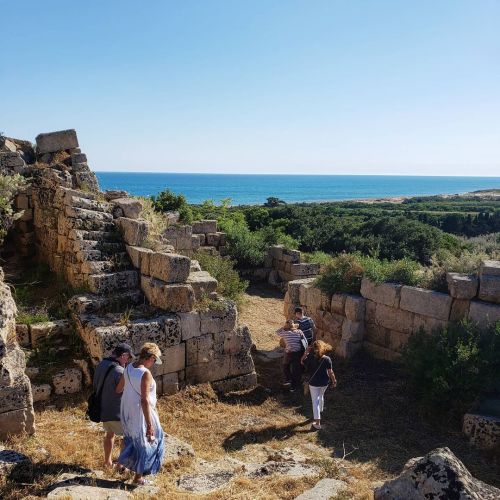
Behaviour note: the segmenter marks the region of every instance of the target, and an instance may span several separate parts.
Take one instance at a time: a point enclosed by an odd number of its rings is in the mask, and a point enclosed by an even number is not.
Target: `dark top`
[[[101,410],[101,422],[116,421],[120,421],[120,414],[121,394],[117,394],[115,391],[117,385],[125,369],[119,365],[114,358],[104,358],[97,366],[94,373],[93,388],[96,393],[100,387],[107,370],[111,363],[117,365],[111,370],[106,378],[102,391]]]
[[[309,345],[311,345],[315,339],[314,338],[314,330],[313,330],[315,326],[314,321],[309,317],[305,316],[301,319],[298,319],[297,322],[299,324],[299,328],[304,334],[304,335],[308,341]]]
[[[323,387],[329,385],[329,377],[327,371],[332,368],[332,363],[331,358],[327,356],[323,356],[322,358],[318,358],[311,352],[306,358],[304,362],[305,367],[308,374],[311,378],[309,380],[309,385],[316,387]]]

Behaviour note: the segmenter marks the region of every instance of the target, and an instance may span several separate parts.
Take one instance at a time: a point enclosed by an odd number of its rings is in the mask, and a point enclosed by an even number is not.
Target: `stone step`
[[[99,250],[106,253],[113,254],[126,250],[124,244],[119,242],[111,242],[92,240],[74,240],[73,247],[75,252],[91,250]]]
[[[111,260],[116,264],[121,263],[125,263],[128,267],[130,260],[126,252],[116,252],[112,253],[101,250],[83,250],[75,253],[76,260],[79,262],[96,261],[107,261]]]
[[[98,219],[66,218],[64,223],[70,232],[72,230],[97,231],[112,232],[116,229],[116,227],[113,222],[105,221]]]
[[[85,274],[100,274],[114,271],[116,269],[114,261],[109,260],[107,261],[87,261],[83,262],[81,268],[81,272]]]
[[[92,294],[83,294],[72,297],[68,302],[68,306],[70,310],[77,314],[87,314],[101,312],[122,312],[128,307],[140,305],[144,303],[144,296],[140,290],[136,289],[114,294],[109,297],[105,297]]]
[[[109,213],[111,209],[110,203],[93,200],[91,200],[77,196],[72,196],[66,199],[67,205],[77,208],[84,209],[92,211]]]
[[[112,214],[100,211],[91,210],[83,208],[79,208],[72,206],[65,206],[65,213],[67,217],[84,220],[88,220],[106,222],[112,222],[113,218]]]
[[[118,231],[96,231],[86,230],[72,229],[69,233],[68,238],[74,240],[91,240],[95,241],[118,242],[122,242],[122,237]]]
[[[213,292],[217,290],[218,283],[216,279],[211,276],[208,272],[200,270],[201,271],[191,271],[187,279],[187,283],[191,285],[193,289],[195,294],[196,300],[199,300]]]
[[[139,280],[137,272],[134,270],[129,270],[117,272],[97,274],[89,275],[88,280],[89,287],[91,292],[104,295],[108,295],[114,292],[133,289],[138,287]]]

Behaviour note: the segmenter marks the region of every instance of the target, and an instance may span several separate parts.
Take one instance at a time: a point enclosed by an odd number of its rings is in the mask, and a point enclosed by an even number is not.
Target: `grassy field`
[[[335,364],[339,384],[338,389],[327,393],[324,429],[317,433],[309,432],[311,413],[310,402],[300,394],[292,396],[281,391],[279,361],[267,360],[257,353],[255,357],[261,386],[249,393],[218,398],[208,386],[191,387],[175,396],[160,398],[159,411],[165,431],[191,444],[198,458],[212,462],[228,456],[248,462],[259,461],[265,448],[277,449],[292,448],[309,457],[319,470],[316,476],[305,479],[292,479],[279,475],[250,479],[239,475],[219,491],[200,497],[212,499],[231,498],[245,499],[292,498],[313,485],[321,476],[348,479],[348,490],[338,498],[371,499],[373,484],[398,474],[409,457],[421,456],[436,447],[448,446],[465,464],[474,475],[486,482],[500,487],[500,461],[498,456],[480,452],[469,446],[454,422],[438,425],[420,414],[402,376],[396,367],[361,356],[348,365]],[[5,445],[29,455],[33,465],[0,480],[0,497],[10,500],[42,495],[46,487],[62,472],[85,469],[101,470],[101,430],[84,419],[85,398],[83,394],[76,398],[61,398],[51,407],[37,408],[37,433],[33,437],[15,437]],[[282,301],[280,296],[268,289],[251,288],[244,303],[241,318],[249,324],[258,350],[266,352],[275,349],[273,332],[282,319]],[[196,495],[180,494],[175,486],[180,476],[193,470],[193,459],[184,459],[178,463],[167,465],[154,481],[161,489],[160,498],[191,498]]]

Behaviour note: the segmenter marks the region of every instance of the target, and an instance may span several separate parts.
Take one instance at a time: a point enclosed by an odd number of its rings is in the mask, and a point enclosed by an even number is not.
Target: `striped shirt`
[[[308,341],[309,345],[311,345],[315,339],[314,330],[315,326],[314,322],[310,317],[304,316],[303,315],[302,319],[298,319],[297,322],[304,335]]]
[[[292,331],[281,328],[276,332],[278,336],[284,339],[286,346],[284,351],[288,353],[295,352],[300,352],[303,348],[301,340],[301,330],[296,330]]]

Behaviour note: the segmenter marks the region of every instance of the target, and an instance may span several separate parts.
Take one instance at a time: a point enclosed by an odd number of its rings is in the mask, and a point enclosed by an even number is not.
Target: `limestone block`
[[[220,237],[219,233],[215,232],[213,233],[207,233],[206,235],[206,239],[207,245],[216,247],[219,246],[220,241]]]
[[[322,317],[320,322],[323,330],[324,330],[335,337],[342,335],[342,331],[344,320],[345,322],[345,317],[335,313],[331,313],[326,311],[322,313]]]
[[[129,322],[128,326],[132,347],[136,353],[140,352],[142,345],[147,342],[152,342],[156,343],[162,352],[168,347],[181,343],[181,331],[179,321],[176,315],[166,315],[148,319],[136,320]]]
[[[162,376],[162,388],[163,386],[162,393],[164,395],[173,395],[179,391],[179,379],[178,372],[173,373],[169,373]]]
[[[218,353],[216,343],[215,344],[213,334],[207,334],[191,338],[186,341],[186,363],[188,366],[211,362],[216,355],[221,355],[223,347],[219,347]]]
[[[31,406],[32,400],[30,385],[28,378],[22,373],[19,376],[15,377],[13,385],[0,385],[0,411],[2,413],[16,410],[21,408],[25,408]]]
[[[376,321],[376,311],[377,303],[371,300],[366,299],[365,304],[365,322],[370,323],[375,323]]]
[[[291,265],[290,273],[294,276],[313,276],[319,274],[319,264],[309,263],[296,263]]]
[[[46,339],[51,336],[65,335],[69,335],[73,332],[73,327],[71,323],[67,320],[56,320],[47,322],[32,324],[30,327],[31,338],[31,342],[32,346],[37,346],[41,339]]]
[[[224,232],[219,232],[217,233],[219,236],[219,247],[223,247],[227,245],[227,234]]]
[[[365,323],[365,327],[364,342],[368,341],[373,344],[384,347],[388,348],[390,341],[390,334],[391,330],[375,324],[371,323]]]
[[[500,305],[500,276],[494,275],[481,274],[479,290],[478,298],[482,300],[496,303]]]
[[[29,330],[29,326],[25,324],[17,324],[16,327],[16,335],[18,343],[23,347],[28,347],[31,343],[30,339]]]
[[[152,372],[154,376],[158,376],[176,372],[178,372],[185,369],[186,365],[186,343],[181,343],[162,350],[162,365],[154,365]]]
[[[192,286],[197,300],[201,300],[203,296],[207,296],[211,293],[216,291],[218,286],[218,281],[214,278],[206,271],[195,271],[190,273],[186,282]]]
[[[447,294],[415,287],[403,286],[401,293],[400,305],[401,309],[423,315],[430,316],[437,319],[447,321],[449,317],[451,308],[452,298]]]
[[[253,344],[249,329],[246,325],[242,325],[237,328],[231,332],[227,333],[223,335],[224,346],[223,349],[224,354],[236,354],[242,352],[249,352]]]
[[[470,301],[465,299],[454,299],[452,303],[450,315],[449,321],[460,321],[467,318],[469,313]]]
[[[283,257],[284,247],[283,245],[274,245],[269,247],[268,251],[268,255],[270,255],[274,260],[275,261],[281,261]]]
[[[500,276],[500,261],[494,260],[486,260],[481,262],[480,271],[479,270],[480,276],[481,278],[483,274],[484,275],[495,276]]]
[[[33,401],[33,402],[46,401],[50,399],[50,397],[52,389],[50,385],[48,384],[42,384],[40,385],[32,384],[31,389],[32,387]]]
[[[72,129],[40,134],[36,137],[37,153],[41,154],[54,152],[71,149],[79,147],[76,131]]]
[[[213,233],[217,232],[217,220],[203,220],[201,221],[197,221],[193,223],[192,228],[192,234],[202,234]]]
[[[375,323],[390,330],[394,330],[403,332],[407,334],[411,334],[414,328],[413,323],[414,322],[413,313],[399,309],[387,306],[379,302],[376,307],[375,316]]]
[[[237,310],[235,304],[231,301],[226,301],[217,309],[211,309],[207,311],[200,311],[201,325],[201,334],[210,333],[214,333],[226,331],[227,332],[231,331],[235,328],[237,321]]]
[[[80,369],[74,368],[67,368],[55,374],[52,378],[52,383],[54,387],[54,391],[56,395],[73,394],[82,391],[82,373]]]
[[[357,352],[361,350],[362,346],[362,342],[353,342],[346,340],[342,339],[340,343],[336,346],[335,351],[338,356],[345,359],[349,359],[353,357]]]
[[[474,298],[477,292],[478,284],[478,280],[476,276],[472,275],[456,273],[447,273],[446,277],[448,285],[448,289],[451,296],[458,299],[470,299]]]
[[[106,190],[104,193],[105,199],[108,201],[112,201],[116,199],[124,198],[128,198],[128,194],[126,191],[122,190]]]
[[[196,260],[191,260],[190,266],[190,270],[191,272],[200,271],[202,270],[200,265],[198,261]]]
[[[307,289],[305,305],[309,314],[312,314],[312,312],[321,309],[322,299],[322,292],[318,287],[312,286]]]
[[[365,299],[361,297],[352,295],[347,295],[345,303],[345,314],[348,319],[352,321],[364,321],[365,311]]]
[[[284,248],[283,251],[282,260],[293,264],[300,263],[300,259],[301,255],[299,250],[288,249]]]
[[[179,319],[182,338],[182,342],[195,337],[201,336],[201,322],[200,315],[198,311],[190,311],[192,312],[178,313],[177,315]]]
[[[0,370],[0,386],[7,386],[19,384],[28,384],[28,379],[24,375],[26,364],[25,355],[22,349],[15,343],[4,345],[0,344]]]
[[[88,280],[88,286],[90,291],[94,293],[108,295],[120,291],[125,291],[136,288],[138,284],[138,273],[134,270],[127,271],[121,271],[112,273],[108,273],[89,275]]]
[[[130,342],[130,337],[128,331],[127,326],[117,325],[112,326],[99,326],[95,327],[89,326],[79,330],[88,351],[91,356],[94,363],[104,358],[104,357],[112,355],[112,353],[117,344],[123,342]]]
[[[224,394],[232,392],[247,390],[254,388],[257,384],[257,376],[256,372],[252,372],[247,374],[227,379],[214,382],[210,383],[216,392]]]
[[[255,368],[251,353],[243,351],[238,353],[231,356],[230,369],[229,376],[237,376],[246,374],[254,372]]]
[[[187,281],[190,271],[190,258],[177,254],[154,252],[149,257],[149,272],[152,277],[157,278],[167,283],[182,283]]]
[[[336,293],[332,295],[330,307],[331,312],[334,313],[344,315],[345,313],[345,306],[347,294],[342,294]]]
[[[0,413],[0,439],[6,439],[8,435],[25,433],[30,435],[35,432],[35,418],[32,406],[24,408]]]
[[[133,246],[140,246],[147,237],[148,235],[148,226],[146,221],[137,219],[133,219],[124,217],[119,217],[121,218],[116,219],[116,224],[121,228],[126,245],[127,244]]]
[[[124,217],[132,219],[138,219],[142,210],[142,203],[138,199],[134,198],[118,198],[113,200],[113,205],[118,208],[122,211]]]
[[[403,348],[407,345],[410,335],[397,331],[389,331],[389,349],[397,352],[401,352]]]
[[[342,331],[342,340],[352,342],[358,342],[362,341],[364,334],[365,326],[364,322],[358,321],[352,321],[347,319],[343,322]]]
[[[401,357],[401,354],[388,348],[380,346],[381,345],[374,344],[370,342],[364,341],[363,344],[363,349],[375,358],[388,361],[395,361]]]
[[[432,334],[440,330],[444,329],[447,325],[447,321],[440,320],[427,316],[416,314],[414,316],[413,332],[417,332],[421,330],[428,334]]]
[[[470,438],[470,443],[479,448],[484,449],[498,449],[500,445],[500,418],[477,414],[469,413],[464,416],[463,423],[463,433]]]
[[[338,498],[338,494],[347,489],[348,485],[345,481],[331,478],[324,478],[317,482],[313,488],[307,490],[294,499],[297,500],[328,500],[331,498]]]
[[[219,356],[212,361],[208,367],[206,363],[203,363],[186,367],[186,383],[195,384],[217,381],[229,378],[231,371],[231,356],[227,355]]]
[[[191,236],[195,236],[198,238],[199,242],[199,247],[207,245],[206,244],[206,238],[205,234],[194,234]]]
[[[471,301],[469,311],[469,319],[481,327],[487,327],[488,325],[492,325],[499,321],[500,321],[500,305],[491,304],[486,302],[476,301]]]
[[[361,285],[361,294],[364,298],[392,307],[398,307],[400,298],[401,285],[390,283],[377,284],[366,278],[363,277]]]
[[[191,247],[193,251],[195,251],[199,249],[201,243],[200,242],[200,235],[195,234],[191,236],[191,243],[190,247]]]
[[[187,284],[168,284],[160,280],[151,277],[141,276],[141,287],[147,299],[153,305],[171,312],[187,312],[192,310],[194,305],[195,299],[193,288]]]

